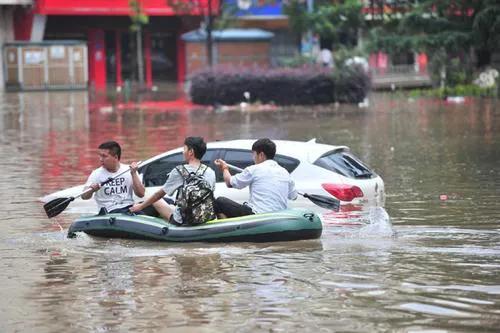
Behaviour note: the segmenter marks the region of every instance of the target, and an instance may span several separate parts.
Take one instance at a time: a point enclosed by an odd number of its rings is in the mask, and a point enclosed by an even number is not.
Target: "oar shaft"
[[[226,162],[226,164],[229,168],[235,170],[233,171],[241,172],[244,170],[236,166],[230,164]]]
[[[234,170],[238,172],[242,172],[244,170],[238,167],[233,165],[226,162],[226,164],[229,168]],[[305,196],[305,194],[301,192],[297,192],[299,195],[304,196]]]
[[[122,175],[128,173],[126,172],[130,172],[130,168],[126,170],[113,177],[108,178],[107,180],[100,183],[100,186],[102,186],[108,183]],[[93,191],[93,189],[92,188],[88,188],[88,189],[78,195],[74,197],[74,199],[78,198],[87,193]],[[139,160],[138,165],[138,166],[143,162]]]
[[[85,194],[93,191],[93,188],[89,187],[91,188],[86,189],[85,191],[74,197],[72,198],[76,199],[84,195]]]

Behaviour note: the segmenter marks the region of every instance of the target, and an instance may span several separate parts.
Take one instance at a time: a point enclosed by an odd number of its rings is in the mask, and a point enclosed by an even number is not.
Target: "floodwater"
[[[369,108],[336,106],[307,108],[292,107],[273,111],[243,111],[159,109],[115,109],[90,101],[86,92],[0,94],[0,198],[3,208],[0,238],[0,332],[388,332],[498,332],[500,328],[500,121],[500,102],[476,98],[457,105],[429,99],[413,101],[403,96],[373,94]],[[113,138],[123,144],[125,161],[140,160],[181,144],[185,135],[202,135],[208,140],[267,137],[278,139],[306,140],[316,137],[319,142],[346,145],[384,178],[387,195],[385,209],[367,209],[366,226],[341,228],[326,223],[321,239],[286,243],[170,244],[140,241],[106,240],[82,236],[76,239],[66,239],[66,230],[76,215],[65,213],[51,220],[46,218],[38,198],[53,191],[82,183],[97,164],[95,148],[102,141]]]

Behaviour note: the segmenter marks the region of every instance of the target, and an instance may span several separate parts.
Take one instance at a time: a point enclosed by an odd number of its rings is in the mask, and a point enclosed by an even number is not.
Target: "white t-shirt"
[[[98,191],[94,193],[94,198],[100,210],[103,206],[109,212],[115,209],[126,207],[134,204],[133,195],[133,183],[131,174],[128,172],[101,187]],[[107,170],[103,167],[94,170],[90,175],[85,185],[86,186],[90,186],[91,184],[104,182],[111,177],[113,177],[129,169],[129,166],[122,163],[116,172],[112,173]]]
[[[319,62],[324,65],[327,66],[331,67],[333,64],[333,56],[332,52],[328,49],[322,49],[319,54],[318,58],[318,62]]]
[[[264,213],[277,211],[287,209],[288,205],[288,199],[295,200],[297,197],[297,192],[295,188],[295,184],[287,170],[282,167],[274,160],[267,160],[261,163],[247,167],[242,172],[231,177],[231,186],[235,188],[240,189],[249,186],[250,191],[249,205],[255,213]]]

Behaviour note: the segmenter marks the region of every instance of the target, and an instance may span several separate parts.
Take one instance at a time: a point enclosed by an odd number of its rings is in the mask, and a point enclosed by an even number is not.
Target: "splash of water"
[[[372,207],[369,209],[369,213],[366,218],[365,225],[361,228],[359,232],[360,236],[365,237],[390,237],[395,236],[390,217],[386,211],[383,207]]]

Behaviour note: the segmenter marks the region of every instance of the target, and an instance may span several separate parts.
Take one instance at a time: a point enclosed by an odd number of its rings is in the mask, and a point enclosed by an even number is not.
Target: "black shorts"
[[[254,214],[251,207],[245,204],[240,204],[230,199],[223,197],[218,197],[215,201],[214,205],[214,209],[216,214],[223,214],[229,218],[234,217],[250,215]]]
[[[130,205],[128,206],[116,209],[110,211],[109,214],[113,214],[117,213],[124,214],[132,214],[129,209],[129,208],[133,206],[134,205]],[[135,212],[135,215],[144,215],[144,212],[142,211],[137,211],[139,212]]]

